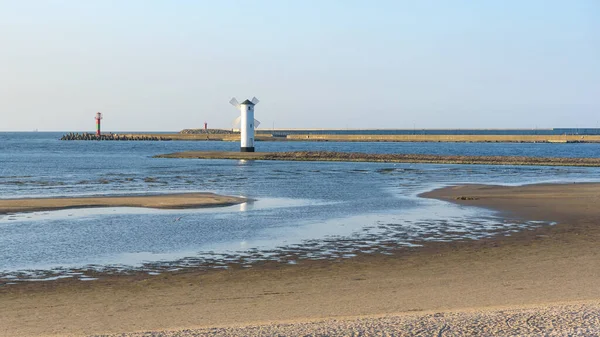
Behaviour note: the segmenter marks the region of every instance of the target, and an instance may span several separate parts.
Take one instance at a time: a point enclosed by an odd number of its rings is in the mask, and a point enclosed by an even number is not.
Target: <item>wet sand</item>
[[[36,198],[10,199],[0,199],[0,214],[26,212],[44,211],[79,208],[120,207],[136,207],[166,209],[177,209],[209,207],[226,206],[237,204],[247,201],[245,198],[238,197],[224,196],[211,193],[183,193],[181,194],[149,195],[133,196],[80,197]]]
[[[476,335],[539,335],[544,333],[592,335],[599,334],[597,317],[600,310],[600,228],[600,184],[570,184],[505,187],[473,185],[448,188],[427,193],[422,196],[439,198],[462,204],[493,208],[525,219],[558,221],[557,225],[526,230],[507,237],[450,243],[431,243],[422,248],[398,249],[394,255],[360,255],[353,259],[334,261],[304,261],[295,266],[269,262],[246,270],[232,265],[229,270],[205,272],[191,271],[150,276],[141,273],[130,276],[101,276],[100,280],[91,282],[68,280],[20,284],[0,288],[0,336],[101,334],[149,331],[176,331],[165,335],[189,335],[193,333],[220,335],[258,335],[256,325],[267,335],[297,331],[303,333],[349,335],[395,327],[400,335],[432,335],[445,336],[461,333]]]
[[[319,151],[273,152],[235,152],[213,151],[189,151],[154,156],[157,158],[177,158],[200,159],[223,159],[246,160],[272,160],[295,161],[330,161],[353,162],[376,162],[409,163],[454,164],[510,165],[560,166],[577,166],[600,167],[600,158],[552,158],[508,156],[462,156],[407,154],[377,154]]]
[[[540,184],[520,186],[506,186],[480,185],[476,184],[448,187],[421,194],[421,197],[440,199],[464,205],[483,207],[511,213],[527,219],[553,221],[570,224],[574,227],[581,227],[582,222],[586,223],[597,220],[600,216],[600,193],[599,184],[593,183],[575,183],[573,184]]]

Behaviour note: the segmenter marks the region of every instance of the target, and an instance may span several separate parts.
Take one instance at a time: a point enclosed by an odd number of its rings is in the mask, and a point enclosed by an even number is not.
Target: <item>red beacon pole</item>
[[[96,121],[96,135],[99,136],[101,135],[101,125],[102,113],[98,112],[97,111],[95,119]]]
[[[204,122],[204,130],[207,131],[207,122]]]

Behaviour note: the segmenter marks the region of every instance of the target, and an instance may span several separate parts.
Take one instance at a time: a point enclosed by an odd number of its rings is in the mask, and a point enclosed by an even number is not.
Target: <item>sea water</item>
[[[174,141],[159,142],[59,141],[60,133],[0,133],[0,198],[172,193],[177,192],[212,192],[249,198],[250,202],[228,207],[185,210],[162,210],[131,208],[110,208],[51,211],[0,215],[0,283],[70,276],[88,280],[85,270],[121,273],[142,270],[153,274],[188,268],[227,268],[232,262],[249,268],[259,261],[269,260],[293,264],[305,259],[336,259],[351,258],[360,253],[387,254],[400,247],[414,247],[429,241],[474,240],[495,235],[505,235],[547,224],[553,219],[508,219],[499,217],[492,211],[416,197],[419,193],[447,185],[466,183],[482,183],[512,185],[545,182],[567,183],[600,180],[600,168],[370,163],[160,159],[151,157],[158,154],[191,150],[237,151],[240,144],[227,142],[196,142]],[[413,153],[467,155],[515,155],[553,157],[599,157],[600,144],[400,143],[262,142],[256,143],[257,151],[315,150],[380,153]]]

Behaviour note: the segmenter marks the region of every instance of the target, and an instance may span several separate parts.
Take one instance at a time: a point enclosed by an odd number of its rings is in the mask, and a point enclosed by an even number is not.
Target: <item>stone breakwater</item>
[[[235,133],[231,130],[219,129],[185,129],[181,131],[180,130],[180,134],[233,134]]]
[[[297,141],[336,142],[443,142],[484,143],[600,143],[600,135],[483,135],[335,135],[325,134],[321,135],[309,134],[294,134],[287,135],[273,134],[268,130],[256,130],[255,141]],[[70,133],[65,135],[60,139],[69,140],[175,140],[198,141],[239,141],[240,133],[231,130],[219,129],[185,129],[177,133],[168,134],[164,133],[130,134],[104,134],[99,137],[92,133]]]
[[[153,136],[151,135],[119,134],[104,134],[98,135],[90,133],[69,133],[62,136],[59,140],[84,140],[89,141],[93,140],[102,141],[162,141],[172,140],[168,137]]]
[[[165,141],[169,140],[190,141],[239,141],[239,133],[210,133],[178,133],[168,134],[164,133],[148,134],[120,134],[106,133],[99,136],[93,133],[69,133],[64,135],[59,139],[64,140],[83,140],[87,141],[100,140],[123,141]],[[271,137],[257,136],[256,141],[268,140],[272,140]]]
[[[600,167],[600,158],[565,158],[510,156],[472,156],[405,154],[374,154],[319,151],[273,152],[229,152],[191,151],[154,156],[158,158],[181,158],[206,159],[263,160],[304,161],[333,161],[411,163],[454,164],[508,165],[553,166],[577,166]]]

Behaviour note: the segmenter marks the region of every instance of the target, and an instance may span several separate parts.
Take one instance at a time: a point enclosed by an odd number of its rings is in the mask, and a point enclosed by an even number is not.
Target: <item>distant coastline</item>
[[[396,129],[290,129],[256,129],[255,141],[299,141],[364,142],[474,142],[497,143],[600,143],[600,129],[537,129],[533,130],[519,129],[438,129],[417,130]],[[177,133],[103,133],[99,136],[92,133],[67,133],[62,136],[60,140],[88,140],[129,141],[134,140],[157,141],[183,140],[190,141],[239,141],[240,135],[236,130],[216,129],[185,129]]]

